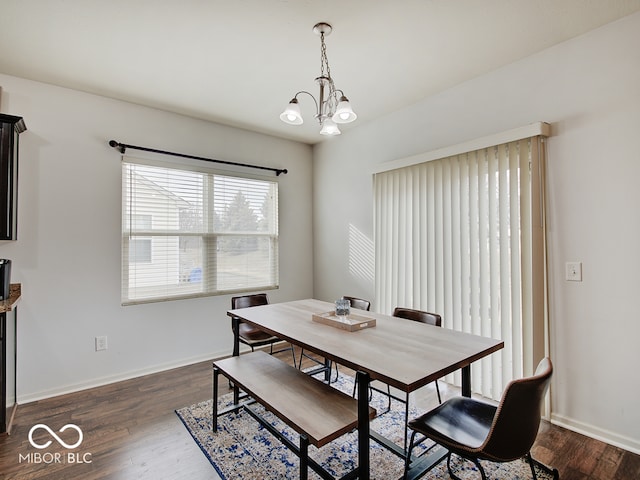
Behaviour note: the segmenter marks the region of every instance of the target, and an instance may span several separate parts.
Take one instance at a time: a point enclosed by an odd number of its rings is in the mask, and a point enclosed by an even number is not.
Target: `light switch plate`
[[[573,281],[582,282],[582,262],[566,262],[565,267],[565,277],[567,281]]]
[[[102,351],[107,350],[108,346],[107,341],[107,336],[99,336],[95,337],[95,351]]]

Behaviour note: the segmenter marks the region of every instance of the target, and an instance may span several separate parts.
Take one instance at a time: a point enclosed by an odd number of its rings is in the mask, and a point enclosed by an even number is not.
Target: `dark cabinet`
[[[26,130],[26,126],[22,117],[3,114],[0,114],[0,240],[17,240],[17,203],[18,181],[18,164],[19,134]]]
[[[17,406],[17,304],[21,296],[21,284],[11,284],[9,299],[0,300],[0,434],[10,431],[12,422]]]

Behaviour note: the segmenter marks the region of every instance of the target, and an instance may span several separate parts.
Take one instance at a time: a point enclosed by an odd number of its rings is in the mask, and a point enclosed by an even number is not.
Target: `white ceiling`
[[[341,127],[343,132],[450,87],[640,10],[639,0],[179,0],[0,0],[0,72],[141,104],[204,119],[313,144],[322,140],[314,115],[314,103],[304,95],[299,100],[306,123],[295,127],[280,122],[278,115],[297,91],[306,89],[317,95],[314,78],[320,75],[320,41],[311,28],[320,20],[333,24],[333,33],[326,38],[328,59],[336,87],[345,91],[359,117],[355,123]]]

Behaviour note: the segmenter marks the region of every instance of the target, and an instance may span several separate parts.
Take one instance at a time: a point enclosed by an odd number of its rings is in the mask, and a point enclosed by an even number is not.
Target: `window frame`
[[[128,305],[239,293],[261,290],[271,290],[279,288],[279,265],[278,182],[273,178],[208,168],[206,166],[156,161],[122,156],[122,213],[121,236],[122,265],[121,282],[121,304]],[[196,220],[197,226],[182,226],[182,216],[189,208],[181,210],[176,206],[174,215],[178,216],[176,225],[159,228],[152,226],[138,230],[134,216],[148,214],[134,205],[138,198],[129,185],[140,185],[140,179],[134,179],[132,172],[158,171],[162,169],[170,174],[200,177],[201,198],[195,210],[201,209]],[[176,269],[178,273],[172,281],[160,279],[158,285],[147,287],[155,293],[141,293],[143,288],[129,285],[136,275],[136,263],[130,261],[130,242],[143,239],[151,241],[151,252],[152,262],[159,262],[159,257],[154,257],[155,251],[162,252],[153,244],[163,238],[165,242],[173,242],[174,258],[166,253],[163,265]],[[219,219],[221,205],[229,205],[220,202],[222,197],[215,189],[220,189],[220,182],[233,184],[232,190],[243,191],[250,196],[251,210],[256,218],[256,231],[231,231],[222,227]],[[192,276],[194,269],[183,275],[182,257],[186,256],[182,251],[185,239],[198,238],[201,242],[196,246],[191,246],[192,251],[200,251],[199,275]],[[230,254],[224,256],[221,247],[231,238],[245,239],[258,239],[256,250],[240,250],[241,257],[234,261]],[[220,265],[226,257],[228,264],[235,265],[235,272],[226,276]],[[264,197],[257,197],[265,202],[260,210],[255,196],[262,193]],[[249,257],[251,252],[256,252],[257,259],[253,262]],[[197,282],[186,285],[193,278],[200,278]],[[148,273],[146,278],[152,278]]]

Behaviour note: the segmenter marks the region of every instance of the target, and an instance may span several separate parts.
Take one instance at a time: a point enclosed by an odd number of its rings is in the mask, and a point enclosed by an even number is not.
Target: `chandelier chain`
[[[333,82],[331,76],[329,63],[326,50],[326,46],[324,36],[325,36],[323,31],[321,34],[321,76],[325,76],[325,66],[326,68],[326,76],[329,80],[332,85]]]

